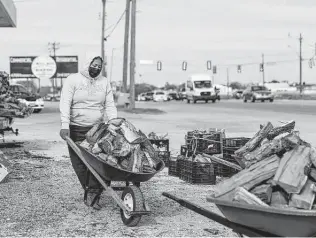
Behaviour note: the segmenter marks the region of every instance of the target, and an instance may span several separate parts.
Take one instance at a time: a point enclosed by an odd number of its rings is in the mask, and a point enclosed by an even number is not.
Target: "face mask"
[[[94,67],[89,67],[89,75],[93,78],[97,77],[101,72],[101,69],[93,68]]]

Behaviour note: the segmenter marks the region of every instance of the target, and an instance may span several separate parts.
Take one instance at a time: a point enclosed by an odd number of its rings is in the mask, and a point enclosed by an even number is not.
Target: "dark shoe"
[[[87,206],[92,207],[97,210],[100,210],[102,207],[99,203],[102,191],[98,190],[89,190],[85,193],[84,202]]]

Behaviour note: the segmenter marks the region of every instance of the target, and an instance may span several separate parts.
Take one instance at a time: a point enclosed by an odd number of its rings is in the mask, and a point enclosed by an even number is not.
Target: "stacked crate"
[[[178,177],[180,176],[181,165],[182,159],[183,161],[183,156],[179,155],[181,156],[175,157],[171,156],[169,161],[168,174],[168,175]]]
[[[222,146],[222,141],[225,136],[223,130],[214,129],[210,129],[207,131],[190,131],[186,134],[185,139],[185,145],[181,145],[180,155],[181,153],[182,158],[178,159],[177,166],[179,178],[189,183],[194,184],[207,184],[211,185],[216,183],[216,164],[212,163],[205,163],[201,162],[193,161],[196,155],[205,153],[210,155],[223,153]]]
[[[190,160],[183,160],[182,162],[180,175],[180,179],[189,183],[194,184],[199,184],[212,185],[216,184],[216,173],[215,168],[213,163],[194,162]]]
[[[238,165],[238,163],[234,157],[234,152],[245,145],[250,139],[251,138],[240,137],[237,137],[233,138],[227,138],[223,139],[223,159],[229,162],[234,163]],[[217,169],[216,174],[221,177],[230,177],[239,172],[237,170],[222,164],[217,164]]]
[[[224,136],[225,138],[225,134],[223,131],[216,129],[209,129],[209,131],[189,131],[185,137],[185,145],[181,146],[181,155],[183,155],[187,157],[191,157],[192,155],[205,153],[206,154],[222,154],[223,152],[222,147],[222,143]]]
[[[157,153],[159,158],[161,158],[164,162],[167,168],[169,165],[170,154],[169,147],[169,139],[150,139],[151,144],[153,145],[156,150]]]

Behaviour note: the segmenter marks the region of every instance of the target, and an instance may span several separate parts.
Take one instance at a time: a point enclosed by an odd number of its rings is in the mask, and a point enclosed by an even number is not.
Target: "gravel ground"
[[[6,149],[2,150],[10,160],[12,172],[1,186],[0,209],[2,214],[0,218],[1,230],[1,236],[88,236],[162,236],[166,237],[183,236],[208,236],[217,237],[234,235],[230,230],[195,213],[162,196],[162,192],[168,192],[191,201],[208,208],[213,211],[218,211],[213,205],[206,202],[205,197],[213,193],[213,185],[190,185],[174,177],[169,176],[166,168],[151,180],[141,185],[142,191],[153,212],[152,216],[143,216],[141,221],[137,227],[131,228],[124,226],[120,217],[120,211],[112,198],[104,192],[101,199],[102,210],[97,211],[84,205],[83,200],[83,193],[72,169],[70,161],[66,156],[56,158],[47,156],[43,153],[28,152],[36,149],[45,151],[49,145],[47,143],[44,148],[39,147],[42,143],[38,141],[30,143],[25,143],[23,147]],[[52,143],[52,149],[59,147],[58,143]],[[207,227],[212,233],[205,231]]]

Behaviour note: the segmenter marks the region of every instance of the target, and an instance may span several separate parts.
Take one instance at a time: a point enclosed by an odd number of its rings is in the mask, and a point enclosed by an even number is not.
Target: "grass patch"
[[[316,94],[302,94],[302,96],[298,93],[282,93],[282,94],[280,93],[275,95],[275,99],[280,99],[297,100],[316,100]]]
[[[117,107],[118,111],[127,112],[125,113],[140,114],[157,115],[161,114],[165,114],[167,112],[154,108],[138,108],[132,109],[126,108],[123,106],[119,106]]]

